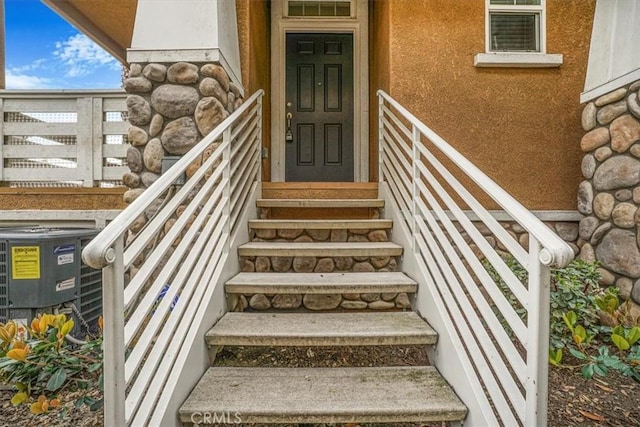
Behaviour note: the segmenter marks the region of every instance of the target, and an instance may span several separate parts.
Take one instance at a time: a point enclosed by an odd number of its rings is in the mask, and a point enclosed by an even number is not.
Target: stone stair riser
[[[405,292],[393,293],[312,294],[263,294],[259,293],[238,295],[233,293],[227,296],[230,311],[261,310],[290,310],[305,309],[314,311],[342,309],[347,310],[411,310],[410,296]]]
[[[358,272],[390,272],[397,271],[398,261],[397,257],[387,256],[382,256],[326,257],[316,257],[302,256],[298,257],[280,256],[259,256],[255,257],[241,257],[240,262],[242,272],[277,272],[282,273],[286,272],[305,273]]]
[[[253,231],[253,241],[279,241],[312,242],[376,242],[389,241],[388,230],[384,229],[257,229]]]

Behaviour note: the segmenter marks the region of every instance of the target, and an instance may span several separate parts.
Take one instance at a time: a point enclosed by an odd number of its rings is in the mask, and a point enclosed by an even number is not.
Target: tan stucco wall
[[[270,148],[270,80],[271,76],[270,25],[270,13],[267,0],[236,0],[236,6],[238,18],[238,26],[242,74],[246,98],[259,89],[265,89],[265,96],[263,100],[263,146]],[[265,181],[270,181],[270,159],[265,159],[262,164],[262,176]]]
[[[93,188],[62,188],[58,189],[50,188],[0,188],[0,210],[99,210],[122,209],[126,207],[122,196],[127,188],[120,187],[111,189]]]
[[[579,142],[583,132],[581,128],[579,96],[584,82],[595,0],[547,0],[547,52],[564,54],[564,62],[561,68],[542,69],[477,68],[473,66],[474,55],[485,51],[485,0],[377,0],[371,2],[372,51],[383,53],[378,59],[372,54],[372,97],[377,89],[374,83],[384,87],[388,78],[389,92],[393,96],[530,209],[576,209],[576,190],[581,179]],[[385,71],[387,44],[389,48],[389,77]]]

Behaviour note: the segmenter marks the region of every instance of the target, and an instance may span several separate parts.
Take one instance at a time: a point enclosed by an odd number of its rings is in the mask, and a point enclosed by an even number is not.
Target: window
[[[315,1],[317,0],[288,0],[288,16],[293,17],[351,17],[351,0]]]
[[[488,0],[488,36],[487,51],[492,52],[543,52],[543,30],[540,22],[543,21],[544,7],[541,0]]]
[[[559,67],[562,63],[562,55],[557,54],[551,55],[546,53],[546,0],[486,0],[486,53],[477,54],[474,59],[474,65],[478,67]]]

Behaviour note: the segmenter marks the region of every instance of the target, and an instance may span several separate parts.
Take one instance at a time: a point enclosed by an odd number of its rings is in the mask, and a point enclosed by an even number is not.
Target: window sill
[[[498,67],[521,68],[547,68],[560,67],[563,62],[563,54],[526,53],[479,53],[474,56],[474,67]]]

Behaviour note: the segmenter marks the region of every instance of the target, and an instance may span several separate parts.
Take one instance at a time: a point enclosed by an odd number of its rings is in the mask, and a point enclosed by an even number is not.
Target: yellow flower
[[[47,412],[49,408],[49,403],[44,395],[40,395],[42,396],[39,396],[38,401],[33,403],[30,407],[30,409],[31,413],[36,414],[41,414]]]
[[[63,337],[70,333],[73,330],[74,326],[74,322],[71,318],[70,320],[66,321],[59,330],[61,334]]]
[[[98,325],[101,331],[105,330],[104,329],[104,320],[103,316],[100,316],[98,319]]]
[[[15,348],[7,352],[6,356],[10,358],[11,359],[19,361],[26,361],[27,356],[28,352],[28,348]]]
[[[27,347],[25,342],[23,341],[14,341],[12,347],[14,349],[26,349]]]

